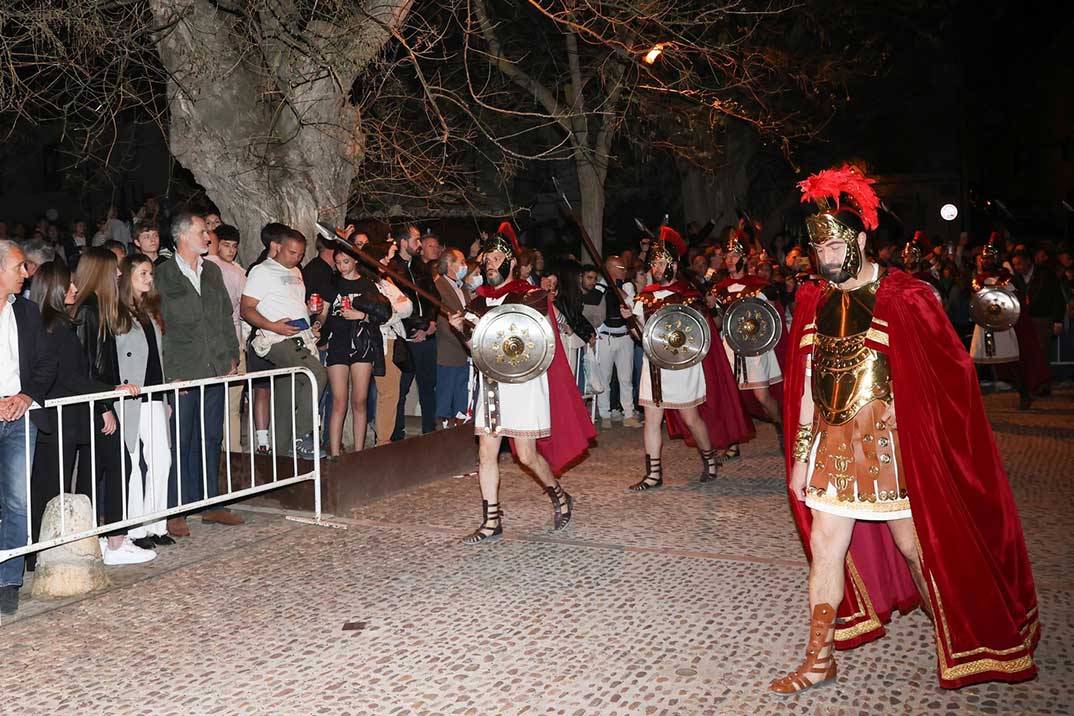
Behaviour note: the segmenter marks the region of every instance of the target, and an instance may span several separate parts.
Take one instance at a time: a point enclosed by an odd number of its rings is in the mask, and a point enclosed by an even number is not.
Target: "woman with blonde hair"
[[[91,379],[107,385],[122,386],[115,335],[119,324],[118,263],[114,253],[102,247],[90,247],[83,255],[73,277],[77,295],[72,308],[76,329],[89,369]],[[95,450],[97,460],[79,459],[78,481],[84,488],[93,478],[92,469],[95,464],[98,484],[99,505],[103,505],[103,518],[106,523],[124,520],[123,481],[125,455],[118,435],[112,432],[107,440]],[[127,538],[125,531],[109,533],[100,543],[105,564],[132,564],[152,560],[156,555],[153,551],[140,548]]]
[[[160,310],[160,301],[154,285],[154,263],[147,255],[134,254],[125,257],[120,264],[120,276],[118,284],[119,300],[116,329],[119,374],[123,383],[140,387],[160,385],[166,382],[163,371],[162,340],[164,325]],[[128,517],[136,517],[166,510],[168,505],[168,481],[172,461],[168,429],[170,412],[163,393],[154,393],[133,401],[125,401],[123,439],[131,464],[127,493]],[[167,534],[166,521],[162,519],[130,530],[129,535],[137,546],[147,549],[176,542]]]

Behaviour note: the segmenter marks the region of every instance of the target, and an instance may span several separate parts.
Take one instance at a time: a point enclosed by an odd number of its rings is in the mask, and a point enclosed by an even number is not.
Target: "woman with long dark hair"
[[[72,307],[76,329],[91,378],[101,383],[117,386],[122,385],[115,337],[119,326],[118,260],[113,252],[101,247],[94,247],[87,250],[81,259],[74,275],[77,296]],[[104,444],[97,444],[96,461],[79,459],[78,480],[81,485],[93,480],[91,470],[95,461],[98,482],[103,489],[103,517],[106,522],[121,521],[124,515],[123,484],[125,452],[114,427]],[[105,564],[131,564],[152,560],[156,552],[137,547],[124,532],[110,534],[100,541]],[[126,389],[136,395],[140,392],[135,385]]]
[[[333,257],[338,274],[334,279],[334,294],[327,297],[327,318],[321,341],[327,344],[327,370],[332,398],[332,410],[329,419],[329,457],[341,456],[343,426],[349,405],[352,412],[352,426],[355,452],[364,449],[367,425],[367,402],[370,383],[374,375],[385,375],[385,356],[380,326],[392,317],[392,307],[369,275],[359,269],[356,259],[338,249]]]
[[[120,376],[123,384],[144,387],[165,383],[161,348],[164,325],[160,310],[160,302],[154,286],[154,263],[147,255],[134,254],[125,257],[120,264],[119,295],[116,334]],[[124,401],[124,431],[123,440],[131,462],[127,493],[128,517],[135,517],[165,510],[168,502],[168,481],[172,461],[168,430],[170,412],[165,400],[165,393],[153,393],[138,400]],[[144,549],[173,544],[175,540],[168,536],[165,519],[131,529],[129,535],[136,545]]]
[[[132,396],[138,393],[137,388],[97,379],[93,375],[71,314],[78,293],[66,263],[58,259],[44,264],[37,270],[30,297],[39,307],[49,350],[59,361],[56,380],[48,394],[49,399],[116,390],[123,390]],[[62,408],[62,467],[60,463],[61,432],[55,409],[49,409],[53,430],[39,433],[32,475],[32,501],[31,508],[34,540],[39,536],[41,518],[48,502],[62,490],[70,492],[76,455],[80,464],[88,465],[91,459],[88,404],[75,405]],[[95,404],[94,429],[98,433],[93,439],[98,454],[119,450],[116,416],[104,401]],[[132,563],[128,560],[116,561],[116,552],[124,539],[122,532],[108,538],[116,547],[106,564]],[[78,480],[77,492],[90,496],[91,487],[88,479]],[[122,519],[122,504],[118,514],[111,508],[109,519]],[[119,558],[130,556],[120,552]]]

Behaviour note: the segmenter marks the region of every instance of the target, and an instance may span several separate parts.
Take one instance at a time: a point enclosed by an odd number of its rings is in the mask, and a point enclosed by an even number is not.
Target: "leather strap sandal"
[[[807,647],[805,660],[796,671],[773,682],[769,687],[770,691],[778,695],[787,696],[824,684],[834,682],[837,672],[834,656],[834,622],[837,610],[829,604],[823,603],[814,607],[810,629],[810,637]]]
[[[490,503],[482,499],[483,518],[482,525],[476,530],[462,540],[464,544],[475,545],[487,540],[494,540],[502,537],[502,519],[504,514],[498,503]]]
[[[572,516],[573,498],[557,483],[556,485],[544,487],[553,504],[554,510],[553,515],[554,529],[558,531],[566,527],[570,521]]]
[[[663,485],[662,474],[661,458],[645,455],[646,473],[642,480],[630,486],[629,489],[635,492],[639,492],[657,488]]]
[[[708,450],[699,450],[702,461],[703,470],[700,476],[700,482],[705,483],[714,480],[718,477],[718,462],[716,449],[710,449]]]

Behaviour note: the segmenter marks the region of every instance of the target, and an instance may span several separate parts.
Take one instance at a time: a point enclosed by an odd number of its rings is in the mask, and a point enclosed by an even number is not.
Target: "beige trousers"
[[[377,446],[389,444],[395,424],[400,385],[401,373],[399,369],[392,360],[393,350],[396,339],[389,339],[387,343],[385,358],[385,375],[375,377],[377,392],[375,429]]]

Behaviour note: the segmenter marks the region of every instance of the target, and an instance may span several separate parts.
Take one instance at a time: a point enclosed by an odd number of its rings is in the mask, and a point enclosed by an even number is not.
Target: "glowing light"
[[[958,208],[954,205],[949,203],[941,206],[940,213],[941,217],[946,221],[953,221],[958,215]]]
[[[644,62],[651,65],[657,60],[662,53],[665,46],[665,43],[658,43],[651,48],[643,58]]]

